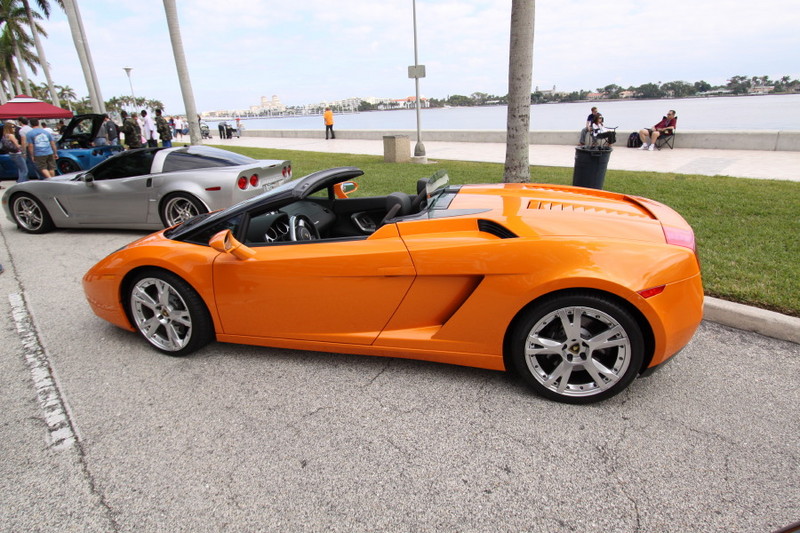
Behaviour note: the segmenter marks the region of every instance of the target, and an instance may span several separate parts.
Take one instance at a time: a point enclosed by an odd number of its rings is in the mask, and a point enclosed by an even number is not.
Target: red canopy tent
[[[0,120],[15,119],[21,116],[30,118],[49,119],[70,118],[74,115],[71,111],[63,109],[37,99],[24,95],[18,95],[5,104],[0,105]]]

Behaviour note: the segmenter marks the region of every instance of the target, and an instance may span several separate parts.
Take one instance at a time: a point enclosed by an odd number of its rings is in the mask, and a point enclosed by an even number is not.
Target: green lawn
[[[649,172],[611,171],[607,173],[604,189],[612,191],[647,197],[671,206],[685,217],[695,230],[704,278],[706,294],[800,317],[800,183],[780,181]],[[442,168],[448,171],[451,183],[485,183],[502,181],[503,164],[454,161],[442,161],[428,165],[384,163],[381,156],[354,155],[252,148],[226,148],[257,158],[292,160],[294,175],[298,177],[321,169],[339,166],[357,166],[369,177],[369,195],[379,195],[398,190],[413,192],[417,179]],[[533,166],[531,170],[531,181],[540,183],[571,184],[572,168]]]

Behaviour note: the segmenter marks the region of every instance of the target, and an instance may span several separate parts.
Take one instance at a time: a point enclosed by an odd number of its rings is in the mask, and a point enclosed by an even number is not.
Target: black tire
[[[640,327],[629,311],[609,298],[591,293],[561,295],[546,300],[528,311],[512,333],[511,357],[514,368],[538,394],[555,401],[574,404],[589,404],[607,399],[626,389],[640,372],[644,356],[644,340]]]
[[[10,205],[10,210],[15,222],[20,230],[33,234],[42,234],[51,231],[55,226],[48,212],[41,202],[33,196],[27,193],[18,193],[11,198]]]
[[[149,344],[157,350],[171,356],[185,356],[203,347],[215,338],[213,322],[203,300],[195,290],[181,278],[169,272],[160,270],[147,270],[139,273],[130,281],[125,298],[128,313],[132,323]]]
[[[165,227],[170,227],[185,222],[197,215],[205,213],[209,210],[195,197],[187,193],[174,193],[167,196],[162,200],[159,212],[161,220]]]
[[[56,166],[59,174],[66,174],[72,172],[76,172],[82,170],[80,166],[74,161],[70,159],[66,158],[59,158],[56,162]]]

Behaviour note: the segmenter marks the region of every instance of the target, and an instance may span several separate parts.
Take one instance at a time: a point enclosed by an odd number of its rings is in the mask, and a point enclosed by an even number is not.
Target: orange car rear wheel
[[[556,296],[529,310],[512,335],[512,360],[515,368],[530,386],[539,394],[550,399],[566,403],[581,404],[597,402],[614,396],[626,388],[640,372],[644,354],[644,340],[640,327],[630,312],[611,300],[600,295],[575,293]]]
[[[181,278],[167,271],[153,269],[140,272],[131,280],[126,298],[129,314],[134,325],[146,340],[156,349],[171,356],[181,356],[186,355],[204,346],[214,338],[214,329],[212,320],[202,299],[196,291]]]

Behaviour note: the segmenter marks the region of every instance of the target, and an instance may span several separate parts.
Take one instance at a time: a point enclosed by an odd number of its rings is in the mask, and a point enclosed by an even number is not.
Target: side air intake
[[[505,227],[493,221],[481,219],[478,222],[478,227],[479,231],[488,233],[502,239],[513,238],[517,238],[517,235]]]

